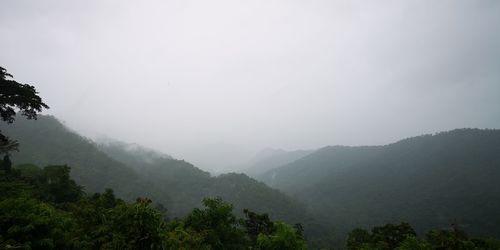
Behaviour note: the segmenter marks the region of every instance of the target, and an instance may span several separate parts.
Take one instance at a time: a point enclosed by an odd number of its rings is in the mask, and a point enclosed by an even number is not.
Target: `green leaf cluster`
[[[402,223],[397,225],[389,224],[382,226],[373,227],[370,232],[366,230],[358,228],[351,231],[346,242],[346,246],[348,250],[435,250],[496,250],[500,249],[500,240],[492,239],[470,238],[460,229],[456,225],[452,225],[451,230],[431,230],[426,234],[424,239],[417,238],[416,234],[412,227],[407,223]]]

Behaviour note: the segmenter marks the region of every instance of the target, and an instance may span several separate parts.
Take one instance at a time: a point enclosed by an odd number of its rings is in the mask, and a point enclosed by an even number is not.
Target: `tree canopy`
[[[44,108],[48,109],[50,107],[44,103],[33,85],[23,84],[11,79],[13,76],[7,72],[6,68],[0,67],[0,116],[3,122],[13,123],[17,112],[21,112],[21,114],[29,119],[36,119],[38,114]],[[5,153],[17,149],[18,145],[16,141],[11,140],[0,132],[0,153]]]
[[[103,193],[87,194],[69,177],[69,166],[49,166],[42,168],[32,165],[17,166],[11,173],[0,172],[0,186],[3,192],[0,193],[0,248],[27,249],[181,249],[302,249],[307,245],[297,229],[290,225],[277,221],[270,221],[267,215],[260,215],[247,210],[247,221],[233,214],[233,205],[217,197],[203,199],[203,208],[195,208],[186,217],[170,221],[166,220],[162,212],[155,208],[151,199],[141,197],[130,203],[117,198],[110,188]],[[273,229],[263,229],[255,225],[260,223],[266,226],[272,225]]]

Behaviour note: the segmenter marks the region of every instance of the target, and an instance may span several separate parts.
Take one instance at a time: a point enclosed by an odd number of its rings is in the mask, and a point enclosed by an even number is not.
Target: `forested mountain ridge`
[[[255,207],[251,203],[256,202],[255,197],[262,197],[261,203],[268,204],[279,201],[292,206],[296,206],[299,204],[293,204],[293,200],[281,195],[279,191],[270,189],[263,183],[254,180],[243,174],[230,173],[212,177],[208,173],[197,168],[188,162],[171,158],[154,158],[137,156],[132,161],[127,145],[122,143],[113,143],[109,144],[99,144],[99,149],[111,156],[114,159],[134,169],[138,170],[138,174],[146,180],[153,183],[164,183],[166,188],[169,182],[172,186],[169,188],[174,192],[179,193],[178,189],[186,193],[182,195],[168,195],[172,199],[169,208],[171,209],[181,205],[186,204],[185,208],[173,209],[176,211],[188,210],[197,205],[200,200],[207,196],[221,196],[224,200],[233,201],[238,200],[238,208]],[[276,213],[280,218],[287,217],[291,218],[296,217],[303,216],[299,214],[287,214],[292,210],[278,210],[277,208]],[[262,212],[266,212],[256,207],[255,211]],[[191,199],[190,203],[185,203],[187,199]],[[267,200],[272,198],[276,201]],[[272,193],[273,195],[267,196]]]
[[[133,143],[128,143],[116,140],[109,138],[99,138],[95,140],[95,142],[99,150],[102,151],[111,157],[122,162],[126,162],[131,166],[135,166],[140,165],[145,162],[152,162],[161,159],[174,159],[170,155]]]
[[[98,249],[104,250],[119,249],[139,250],[146,249],[156,250],[175,249],[307,249],[302,228],[297,225],[291,225],[278,221],[272,221],[267,214],[259,214],[248,210],[244,210],[244,216],[236,216],[233,212],[233,206],[219,198],[203,198],[203,208],[195,208],[183,218],[171,220],[165,217],[165,207],[156,207],[148,197],[138,197],[133,203],[117,199],[112,189],[107,189],[102,193],[87,194],[70,177],[70,167],[63,165],[52,165],[41,168],[31,164],[18,165],[14,170],[7,155],[0,163],[0,249],[65,249],[69,250]]]
[[[389,145],[356,147],[336,146],[326,147],[292,163],[270,171],[261,180],[299,199],[326,222],[335,224],[336,231],[342,234],[353,228],[371,226],[392,221],[409,221],[419,233],[430,229],[447,227],[453,223],[462,224],[471,235],[499,237],[500,233],[500,215],[498,211],[500,204],[500,130],[458,129],[452,131],[409,138]]]
[[[219,198],[203,198],[203,208],[195,208],[184,218],[172,220],[165,218],[165,207],[154,207],[150,198],[138,197],[135,202],[125,202],[115,197],[113,190],[108,189],[103,193],[86,194],[69,176],[70,167],[53,165],[40,168],[34,165],[21,165],[12,170],[11,160],[7,157],[0,161],[0,186],[3,190],[0,194],[0,249],[103,249],[159,249],[207,249],[303,250],[308,249],[301,225],[291,225],[278,221],[273,221],[266,215],[244,210],[244,216],[238,216],[233,213],[233,206]],[[425,234],[425,239],[418,236],[410,224],[404,223],[380,225],[368,230],[358,228],[351,231],[345,245],[348,250],[373,249],[382,250],[500,250],[500,241],[492,238],[472,238],[456,226],[449,230],[433,229]]]
[[[499,176],[500,148],[500,131],[496,130],[463,129],[411,138],[384,146],[347,147],[343,146],[325,147],[282,167],[268,172],[268,176],[274,175],[274,179],[270,178],[263,180],[295,198],[290,197],[242,174],[226,174],[214,177],[187,162],[138,148],[135,153],[130,154],[130,147],[120,143],[100,145],[71,131],[53,117],[42,116],[36,121],[19,119],[13,124],[0,124],[0,129],[20,143],[19,152],[12,152],[13,164],[32,163],[41,166],[59,164],[69,164],[72,168],[72,176],[90,193],[103,191],[107,188],[113,188],[118,196],[130,200],[140,197],[148,197],[168,209],[167,214],[170,218],[183,216],[199,205],[202,198],[218,196],[234,204],[236,214],[241,216],[244,208],[261,213],[269,213],[273,219],[279,219],[292,223],[302,223],[309,242],[317,245],[342,245],[349,231],[357,227],[367,228],[377,225],[402,221],[410,222],[419,234],[434,228],[447,228],[452,223],[460,224],[472,236],[491,236],[498,237],[500,220],[497,211],[500,206]],[[327,234],[326,228],[334,228],[334,234]]]
[[[35,164],[39,166],[68,164],[72,166],[71,176],[79,183],[84,184],[86,191],[91,192],[89,193],[102,191],[106,188],[115,188],[120,195],[125,195],[123,188],[119,188],[124,183],[136,184],[139,177],[137,173],[132,169],[113,159],[103,152],[99,151],[97,147],[90,139],[82,137],[69,129],[53,117],[39,115],[37,120],[27,120],[21,117],[17,117],[15,124],[8,124],[0,123],[0,129],[20,143],[19,152],[12,152],[11,158],[15,164]]]
[[[199,207],[203,198],[218,196],[234,205],[236,214],[242,215],[243,209],[269,214],[271,218],[285,221],[291,223],[303,223],[306,235],[313,230],[317,233],[322,230],[322,226],[315,223],[302,204],[278,191],[271,188],[242,174],[227,174],[212,178],[209,173],[202,171],[186,161],[173,159],[169,156],[146,158],[128,154],[127,148],[119,144],[98,145],[89,139],[84,138],[67,128],[55,118],[50,116],[39,116],[37,121],[23,119],[19,117],[14,124],[0,124],[0,129],[20,143],[19,152],[12,152],[12,160],[15,165],[24,164],[34,164],[39,166],[68,164],[72,168],[71,175],[77,183],[83,186],[88,193],[102,192],[107,188],[113,188],[118,196],[127,200],[133,200],[138,197],[147,197],[160,204],[164,207],[168,207],[167,215],[172,218],[185,216],[195,207]]]

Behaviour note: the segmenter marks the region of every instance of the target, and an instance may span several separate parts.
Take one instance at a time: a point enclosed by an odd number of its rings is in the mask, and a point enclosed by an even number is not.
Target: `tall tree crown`
[[[6,68],[0,67],[0,117],[2,121],[9,123],[13,123],[17,112],[21,112],[21,114],[29,119],[36,119],[38,113],[42,111],[43,108],[48,109],[48,105],[44,103],[33,85],[23,84],[13,80],[13,76],[7,72]],[[6,153],[13,150],[17,150],[18,143],[9,139],[7,136],[3,135],[0,130],[0,153]]]

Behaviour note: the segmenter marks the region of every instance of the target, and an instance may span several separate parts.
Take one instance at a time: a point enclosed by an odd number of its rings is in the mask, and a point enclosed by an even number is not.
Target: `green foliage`
[[[275,227],[273,223],[269,218],[268,214],[258,214],[248,210],[249,209],[244,209],[245,219],[243,222],[243,226],[244,226],[247,234],[254,243],[256,242],[257,238],[260,234],[269,235],[275,232]]]
[[[462,231],[458,230],[453,230],[449,231],[445,230],[433,230],[428,232],[426,236],[427,237],[427,241],[433,245],[435,249],[442,250],[462,250],[475,249],[475,245],[473,241],[470,241],[467,237]]]
[[[152,201],[146,198],[139,198],[132,204],[117,198],[111,189],[88,196],[69,177],[69,166],[49,166],[41,170],[33,165],[20,165],[15,174],[0,173],[0,184],[5,190],[0,197],[0,248],[29,249],[200,249],[255,249],[268,250],[307,249],[307,245],[302,234],[300,225],[293,226],[279,221],[273,222],[267,215],[244,210],[245,218],[241,219],[233,214],[233,206],[219,198],[204,198],[202,208],[196,208],[183,219],[167,222],[161,212],[154,207]],[[428,233],[425,240],[417,238],[415,232],[407,222],[374,227],[369,231],[357,228],[351,232],[347,241],[347,249],[412,250],[471,250],[482,249],[489,250],[500,249],[500,241],[495,239],[471,239],[455,225],[452,230],[433,230]],[[68,189],[74,191],[62,191]]]
[[[205,235],[203,243],[212,246],[216,249],[244,249],[247,243],[244,232],[239,226],[236,216],[232,213],[233,207],[231,204],[224,202],[219,198],[205,198],[203,201],[204,209],[195,208],[185,219],[185,224],[186,228],[199,232]]]
[[[499,239],[489,238],[475,238],[470,240],[480,249],[485,250],[496,250],[500,249],[500,241]]]
[[[22,176],[24,176],[33,180],[35,180],[40,176],[42,175],[42,169],[37,166],[33,164],[23,164],[15,166],[15,169],[19,170]]]
[[[111,220],[110,224],[110,228],[113,233],[112,241],[104,245],[103,248],[108,249],[162,249],[163,241],[163,233],[165,229],[165,223],[162,214],[151,206],[151,201],[147,199],[143,199],[139,198],[134,204],[127,204],[123,203],[113,208],[110,216]]]
[[[63,166],[47,166],[42,169],[41,175],[37,177],[38,185],[40,188],[40,193],[44,200],[52,201],[56,203],[71,202],[77,201],[83,194],[82,187],[76,184],[74,180],[70,179],[69,172],[70,174],[70,168],[65,165]]]
[[[0,200],[8,199],[9,198],[26,197],[33,196],[33,193],[35,193],[33,186],[29,184],[24,181],[16,179],[6,177],[5,175],[0,175]]]
[[[380,249],[393,249],[400,245],[407,237],[416,236],[416,234],[412,227],[407,223],[402,223],[398,225],[391,224],[387,224],[383,226],[377,227],[373,227],[371,235],[371,241]]]
[[[412,227],[407,223],[402,223],[397,225],[391,224],[385,224],[387,225],[372,228],[371,232],[361,229],[356,229],[350,232],[347,241],[347,248],[351,250],[369,247],[370,248],[374,248],[382,250],[389,250],[394,249],[400,245],[404,241],[409,237],[415,237],[416,234]]]
[[[106,188],[112,188],[117,196],[128,201],[132,201],[138,197],[147,197],[153,200],[156,206],[162,204],[168,208],[168,218],[181,218],[190,213],[193,208],[199,207],[204,197],[220,197],[234,206],[234,212],[236,216],[243,216],[243,209],[248,209],[257,213],[268,213],[270,219],[283,221],[292,224],[302,222],[304,226],[304,235],[312,242],[322,236],[322,226],[312,217],[301,203],[277,190],[270,188],[266,185],[242,174],[227,174],[215,177],[211,177],[209,173],[202,171],[186,161],[173,159],[167,156],[144,149],[136,145],[116,144],[97,145],[91,141],[76,134],[68,129],[53,117],[40,115],[37,121],[33,122],[23,119],[17,119],[15,124],[11,126],[0,123],[0,129],[18,139],[21,144],[20,152],[12,152],[11,159],[18,164],[35,164],[39,166],[56,165],[71,165],[71,177],[89,193],[104,192]]]
[[[6,154],[3,159],[3,160],[0,161],[0,170],[6,172],[4,173],[10,174],[12,170],[12,163],[8,154]]]
[[[152,201],[146,198],[138,198],[135,203],[128,203],[116,198],[113,190],[108,189],[103,193],[96,193],[90,196],[84,194],[69,176],[69,166],[50,166],[40,169],[34,165],[21,165],[17,167],[20,175],[0,174],[0,187],[5,187],[5,191],[0,198],[0,247],[7,248],[12,247],[22,249],[226,249],[294,249],[289,241],[294,238],[297,242],[293,244],[305,243],[297,229],[283,223],[273,224],[267,215],[261,215],[245,210],[247,220],[238,219],[233,213],[233,206],[219,198],[207,198],[203,200],[204,209],[196,208],[184,219],[180,219],[167,223],[163,214],[152,205]],[[259,241],[260,236],[269,236],[268,240],[264,238]],[[249,239],[257,237],[254,242]]]
[[[6,69],[0,66],[0,118],[7,123],[11,123],[15,120],[16,110],[22,111],[20,113],[30,119],[37,119],[37,113],[41,112],[43,108],[49,108],[37,94],[38,94],[33,86],[19,83],[14,80],[8,79],[13,77],[11,74],[7,73]],[[9,138],[4,135],[0,132],[0,153],[5,153],[17,149],[18,143],[9,139]]]
[[[71,176],[78,184],[84,186],[86,191],[90,193],[98,192],[102,192],[107,188],[112,188],[121,196],[130,200],[142,195],[141,190],[147,193],[149,189],[146,184],[142,185],[137,185],[138,175],[133,170],[121,163],[111,158],[104,153],[98,150],[96,146],[89,140],[78,135],[64,127],[61,123],[52,117],[39,115],[37,121],[32,121],[22,118],[18,118],[14,124],[8,125],[0,122],[0,129],[18,140],[20,144],[20,152],[11,152],[11,160],[17,164],[34,164],[38,166],[57,165],[68,165],[72,167]],[[129,185],[123,185],[123,183],[129,183]]]
[[[59,166],[47,166],[42,169],[38,168],[36,165],[30,164],[25,164],[16,166],[16,171],[32,184],[36,185],[37,189],[33,191],[42,200],[56,203],[73,202],[79,200],[83,194],[83,188],[75,183],[76,182],[70,178],[70,169],[67,165]]]
[[[352,250],[358,249],[383,250],[473,250],[487,250],[500,249],[500,241],[495,239],[469,239],[466,234],[455,225],[452,228],[452,230],[432,230],[427,233],[426,240],[417,238],[415,233],[409,224],[405,223],[398,224],[400,225],[389,224],[382,226],[372,228],[371,233],[362,229],[355,229],[349,233],[349,237],[346,243],[347,249]]]
[[[72,203],[66,204],[65,208],[72,214],[79,226],[77,230],[79,249],[103,249],[105,244],[109,246],[113,239],[114,234],[112,228],[114,220],[113,219],[113,211],[114,207],[120,204],[124,204],[123,200],[115,199],[113,191],[109,190],[103,194],[96,193],[90,197],[84,197],[76,202]]]
[[[0,234],[3,242],[1,244],[24,249],[60,249],[71,248],[72,242],[70,232],[74,229],[75,225],[71,217],[67,214],[56,209],[50,205],[31,198],[23,198],[7,199],[0,202]]]
[[[369,232],[363,229],[358,228],[353,230],[349,233],[348,238],[346,243],[347,249],[352,250],[360,249],[363,245],[368,243],[371,242],[371,236]]]
[[[397,250],[430,250],[434,249],[432,245],[429,243],[423,240],[418,239],[416,236],[409,236],[403,241],[402,241],[396,249]]]
[[[356,147],[336,146],[322,148],[305,157],[267,173],[261,180],[306,204],[307,208],[324,224],[334,228],[337,242],[341,243],[353,228],[382,224],[392,221],[408,221],[419,235],[432,229],[447,226],[453,221],[468,225],[467,229],[469,234],[474,236],[497,237],[500,233],[500,218],[499,214],[500,202],[500,190],[497,185],[500,178],[500,130],[474,129],[458,129],[452,131],[406,139],[389,145]]]
[[[289,249],[307,249],[306,243],[302,237],[298,234],[297,229],[289,225],[279,222],[274,222],[274,233],[266,235],[261,233],[257,238],[257,244],[258,249],[274,250]]]
[[[181,250],[196,249],[204,250],[215,249],[206,243],[206,239],[207,235],[206,231],[199,232],[189,228],[185,227],[183,222],[179,221],[173,221],[168,225],[169,229],[165,233],[165,244],[168,249],[177,249]]]

